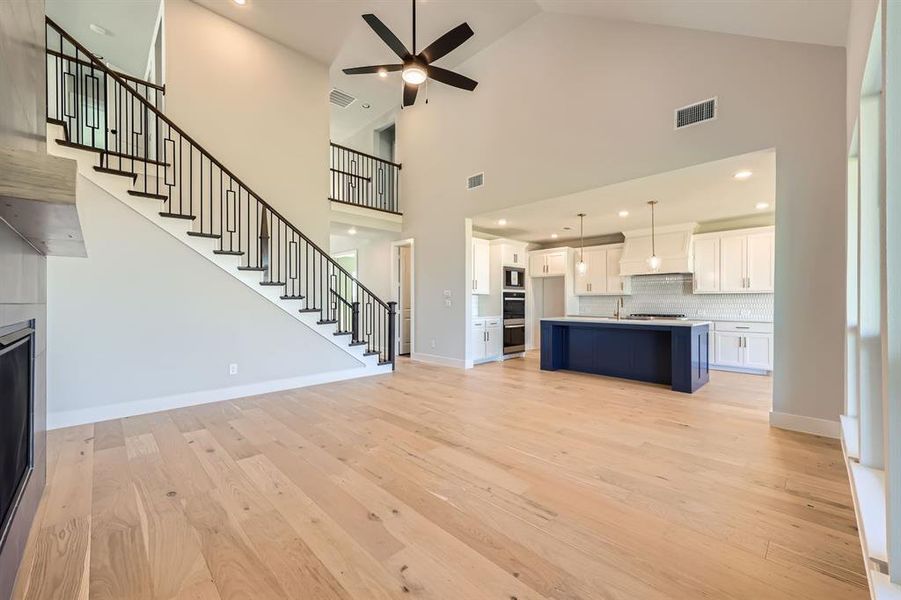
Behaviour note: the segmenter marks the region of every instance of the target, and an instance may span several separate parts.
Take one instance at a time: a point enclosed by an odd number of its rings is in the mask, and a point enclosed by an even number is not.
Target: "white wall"
[[[849,21],[846,46],[847,58],[846,78],[847,82],[846,91],[846,148],[849,148],[854,125],[858,117],[860,93],[874,24],[879,0],[854,0],[850,5]]]
[[[836,421],[842,406],[844,295],[837,292],[845,278],[843,240],[845,233],[845,56],[842,48],[795,44],[706,32],[541,13],[456,69],[481,83],[473,94],[434,86],[430,103],[402,111],[398,126],[406,236],[417,238],[416,303],[418,314],[417,347],[428,347],[429,339],[437,339],[432,353],[456,360],[465,357],[465,305],[443,306],[442,289],[451,289],[457,298],[466,292],[465,226],[464,217],[766,148],[776,148],[777,263],[775,411]],[[718,95],[721,111],[717,121],[675,133],[672,124],[674,108]],[[464,191],[465,177],[480,171],[486,172],[486,186],[475,192]]]
[[[329,187],[329,83],[327,66],[266,38],[187,0],[165,0],[165,30],[166,113],[179,125],[278,211],[321,247],[327,248],[329,219],[328,193]]]
[[[377,296],[385,301],[391,299],[391,242],[403,238],[399,233],[382,232],[369,230],[359,229],[358,235],[346,235],[333,233],[330,237],[330,254],[353,250],[357,250],[358,263],[357,279]]]
[[[164,409],[167,398],[339,371],[360,366],[354,359],[207,260],[81,176],[77,188],[79,213],[89,258],[48,257],[48,360],[49,364],[48,411],[51,424],[66,424],[90,415],[105,418],[147,399]],[[228,375],[229,363],[238,363],[238,375]]]

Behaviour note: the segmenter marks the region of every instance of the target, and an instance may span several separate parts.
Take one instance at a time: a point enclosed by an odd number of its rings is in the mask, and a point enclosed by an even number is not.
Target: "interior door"
[[[765,232],[752,234],[747,237],[747,267],[748,291],[765,292],[772,292],[774,288],[774,251],[775,243],[773,230]]]
[[[746,275],[745,271],[747,239],[747,235],[737,235],[733,236],[723,236],[720,240],[720,290],[724,292],[740,292],[747,291],[744,284]]]
[[[412,273],[411,254],[409,246],[402,246],[398,248],[397,280],[398,316],[398,330],[397,334],[398,344],[397,353],[401,355],[409,354],[411,350],[412,328]]]
[[[723,366],[730,366],[737,367],[744,366],[742,338],[744,334],[733,332],[715,332],[715,364]]]

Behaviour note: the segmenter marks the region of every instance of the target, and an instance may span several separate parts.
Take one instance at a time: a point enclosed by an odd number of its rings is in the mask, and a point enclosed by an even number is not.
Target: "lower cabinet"
[[[503,352],[503,331],[501,319],[498,317],[490,317],[488,318],[477,318],[473,319],[471,331],[471,342],[473,350],[473,354],[472,359],[474,363],[497,359],[501,357]]]
[[[711,368],[721,367],[742,370],[773,371],[773,327],[770,323],[722,322],[713,323],[711,351]]]

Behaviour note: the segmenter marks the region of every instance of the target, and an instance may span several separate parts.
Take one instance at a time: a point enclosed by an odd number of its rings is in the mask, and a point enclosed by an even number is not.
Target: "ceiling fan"
[[[401,71],[404,82],[403,97],[403,107],[414,105],[419,86],[429,78],[451,86],[470,91],[474,90],[478,83],[467,77],[431,64],[460,46],[475,33],[465,22],[444,34],[419,53],[416,53],[416,0],[413,0],[413,52],[409,51],[381,20],[373,14],[365,14],[361,17],[403,62],[399,64],[392,64],[347,68],[342,71],[348,75],[377,73],[384,77],[389,72]]]

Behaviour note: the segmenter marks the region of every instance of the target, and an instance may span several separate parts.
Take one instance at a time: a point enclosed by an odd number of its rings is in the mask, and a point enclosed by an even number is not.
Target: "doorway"
[[[413,333],[415,320],[414,313],[414,253],[413,240],[404,240],[392,243],[392,299],[397,302],[396,337],[396,355],[410,355],[414,349]]]

